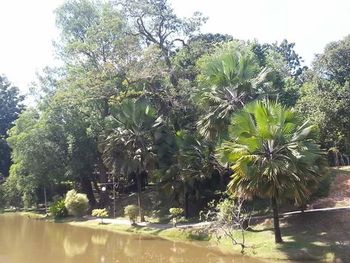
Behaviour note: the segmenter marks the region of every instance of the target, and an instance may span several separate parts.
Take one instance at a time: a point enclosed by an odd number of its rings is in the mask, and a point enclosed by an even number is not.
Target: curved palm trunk
[[[275,243],[281,243],[283,242],[281,234],[280,226],[279,222],[278,209],[277,201],[275,197],[272,197],[271,199],[271,203],[273,211],[274,229],[275,239]]]

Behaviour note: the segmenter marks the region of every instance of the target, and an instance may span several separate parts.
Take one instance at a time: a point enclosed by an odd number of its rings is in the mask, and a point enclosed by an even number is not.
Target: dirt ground
[[[335,168],[333,169],[336,174],[334,181],[333,180],[329,193],[329,197],[321,198],[313,202],[310,206],[310,208],[315,208],[338,207],[343,207],[350,206],[350,165],[345,167]]]

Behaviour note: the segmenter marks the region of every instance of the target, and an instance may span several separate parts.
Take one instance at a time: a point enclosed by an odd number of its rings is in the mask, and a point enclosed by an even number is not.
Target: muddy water
[[[101,230],[96,230],[71,226],[64,224],[50,223],[12,214],[0,215],[0,263],[68,263],[72,262],[76,263],[105,262],[138,262],[142,263],[153,262],[216,262],[257,263],[261,261],[248,258],[242,258],[238,256],[227,255],[213,248],[209,248],[195,244],[176,242],[136,235],[123,235]]]

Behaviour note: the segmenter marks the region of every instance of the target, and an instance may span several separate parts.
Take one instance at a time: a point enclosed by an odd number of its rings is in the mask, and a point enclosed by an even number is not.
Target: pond
[[[105,262],[204,262],[214,262],[257,263],[261,261],[244,257],[226,254],[214,248],[209,248],[195,242],[191,243],[175,242],[147,236],[133,235],[125,235],[103,230],[92,229],[72,226],[65,224],[53,223],[30,219],[24,216],[13,214],[5,214],[0,216],[0,263],[24,263],[67,263],[72,262],[76,263]]]

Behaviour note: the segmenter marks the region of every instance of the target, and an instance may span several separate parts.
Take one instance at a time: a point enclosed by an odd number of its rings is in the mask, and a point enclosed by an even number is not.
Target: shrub
[[[63,218],[68,216],[68,212],[65,206],[65,200],[63,199],[59,199],[61,200],[58,200],[49,207],[49,211],[52,216],[56,219]]]
[[[178,221],[184,212],[185,211],[181,208],[170,208],[169,211],[173,220],[173,226],[176,227]]]
[[[138,215],[139,211],[139,207],[135,205],[127,205],[124,209],[124,214],[129,217],[131,224],[134,225],[136,224],[136,219]]]
[[[88,207],[88,199],[86,195],[84,194],[78,193],[74,190],[71,190],[67,192],[65,200],[65,206],[67,209],[69,214],[75,216],[80,217],[86,214]]]
[[[97,217],[101,219],[101,224],[103,224],[103,218],[109,217],[108,216],[108,212],[105,208],[103,209],[96,209],[92,210],[92,216]]]
[[[235,199],[231,197],[228,197],[218,202],[212,201],[208,203],[208,207],[206,211],[201,212],[201,219],[211,223],[207,226],[207,230],[211,233],[215,234],[218,241],[223,237],[227,238],[231,241],[233,245],[241,245],[241,253],[243,253],[246,247],[245,240],[245,231],[249,227],[250,213],[243,208],[244,200],[240,198]]]

